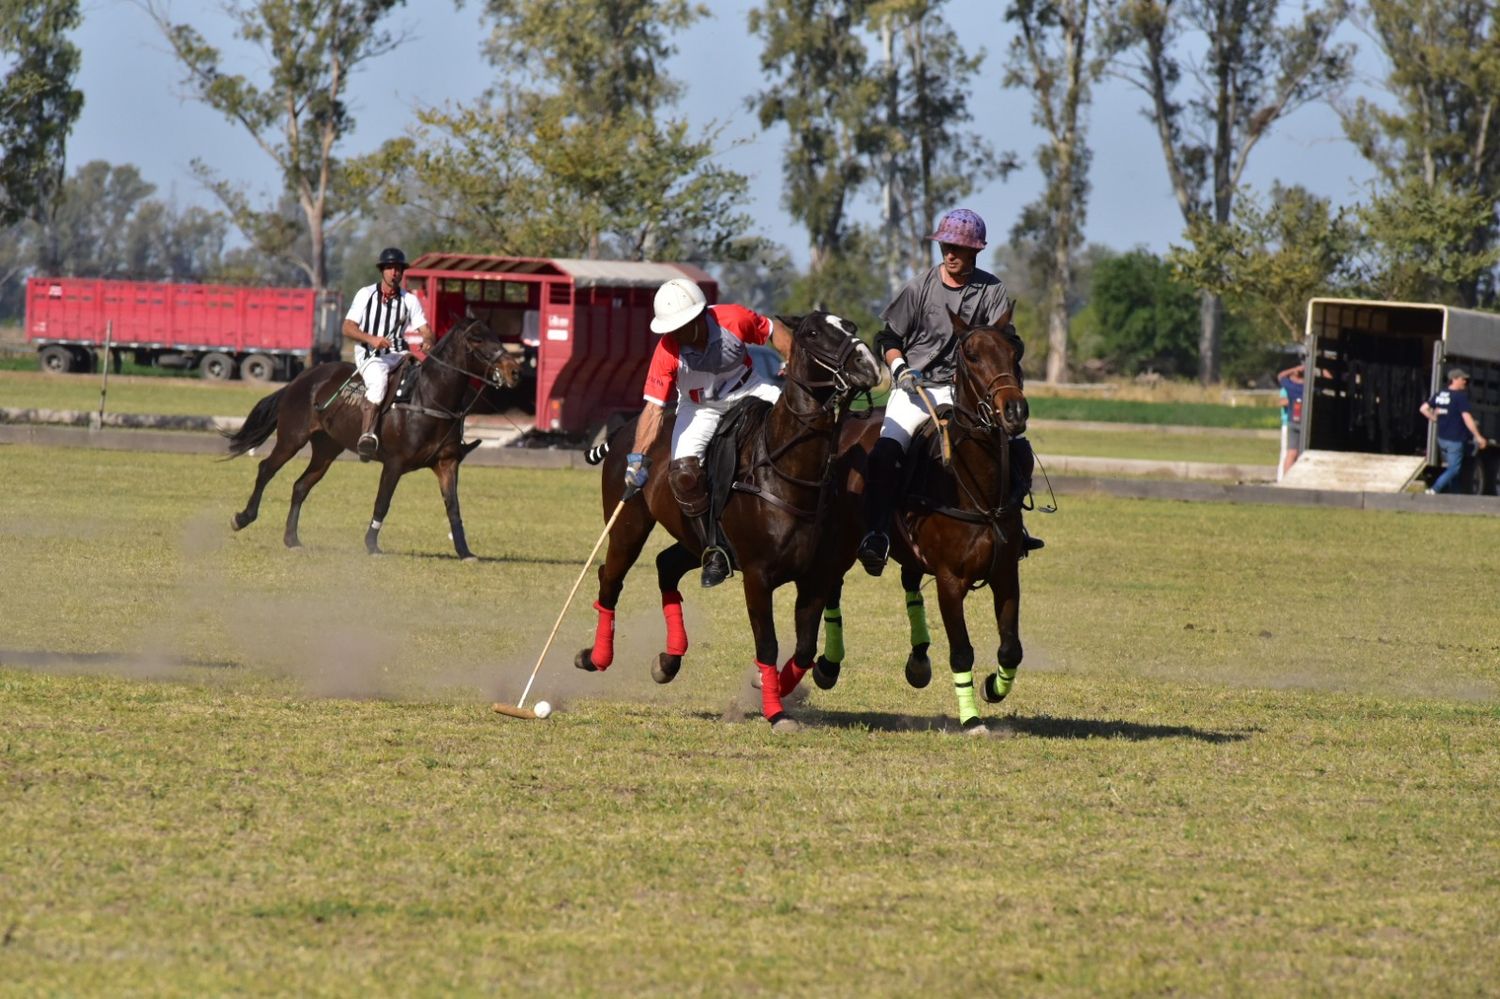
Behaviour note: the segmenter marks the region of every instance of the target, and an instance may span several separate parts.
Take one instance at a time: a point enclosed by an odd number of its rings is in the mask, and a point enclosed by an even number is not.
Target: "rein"
[[[476,389],[465,405],[460,410],[447,410],[430,402],[420,405],[416,403],[396,403],[392,408],[402,409],[439,419],[463,421],[483,395],[483,388]],[[428,362],[470,378],[477,378],[487,386],[502,389],[507,387],[490,376],[495,366],[492,360],[487,364],[483,373],[477,373],[448,361],[434,351],[420,364],[423,368]],[[467,355],[471,349],[467,338],[477,324],[471,323],[457,336],[462,342],[462,348]],[[425,383],[419,379],[418,390]]]

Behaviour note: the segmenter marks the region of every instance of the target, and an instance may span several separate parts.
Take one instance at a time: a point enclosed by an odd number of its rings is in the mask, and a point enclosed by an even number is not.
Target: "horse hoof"
[[[786,705],[799,705],[805,703],[810,696],[810,690],[805,686],[800,684],[781,698]]]
[[[834,688],[838,681],[841,669],[841,663],[832,662],[820,656],[813,668],[813,678],[818,687],[823,690],[830,690]]]
[[[591,658],[592,648],[583,648],[575,657],[574,664],[576,668],[588,672],[599,672],[598,667],[594,665]]]
[[[906,663],[905,670],[906,680],[911,687],[918,689],[924,688],[931,682],[931,666],[927,651],[928,645],[924,644],[913,647]]]
[[[232,531],[238,532],[246,526],[249,521],[242,521],[242,514],[236,513],[231,516],[230,523]]]
[[[988,736],[989,732],[988,728],[983,719],[976,717],[962,723],[962,730],[964,735],[977,738]]]
[[[287,549],[294,550],[300,549],[303,547],[299,540],[295,538],[284,539],[284,545]]]
[[[471,552],[470,554],[460,555],[459,558],[461,562],[471,564],[479,562],[479,558]]]
[[[780,735],[792,734],[800,731],[802,727],[797,721],[785,715],[781,715],[771,722],[771,729],[773,734]]]
[[[664,653],[659,654],[657,662],[652,666],[651,673],[653,680],[659,684],[668,684],[677,676],[682,664],[681,656]]]
[[[1005,695],[995,693],[994,686],[997,674],[991,673],[983,679],[979,685],[979,692],[982,699],[989,704],[996,704],[1000,703],[1005,699]]]

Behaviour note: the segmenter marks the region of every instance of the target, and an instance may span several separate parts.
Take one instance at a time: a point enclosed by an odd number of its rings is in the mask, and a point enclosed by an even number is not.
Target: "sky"
[[[195,156],[268,196],[277,184],[274,164],[247,136],[215,112],[187,98],[180,70],[150,19],[134,0],[84,0],[82,25],[75,36],[83,55],[79,81],[86,103],[69,142],[70,169],[94,159],[133,164],[171,201],[217,207],[189,169]],[[723,153],[726,164],[751,178],[749,213],[763,235],[785,246],[801,266],[808,260],[805,234],[782,208],[779,157],[786,140],[785,129],[762,131],[744,100],[766,85],[759,67],[759,42],[746,30],[746,15],[754,0],[708,0],[711,16],[675,38],[678,51],[667,70],[686,87],[679,109],[696,126],[723,125],[726,139],[740,140]],[[398,49],[364,65],[350,84],[356,129],[343,152],[362,153],[405,131],[418,107],[476,98],[496,76],[479,49],[487,32],[475,0],[458,9],[447,0],[413,0],[391,20],[407,37]],[[1120,80],[1107,80],[1096,88],[1088,126],[1093,155],[1086,239],[1119,250],[1142,246],[1159,253],[1178,240],[1182,227],[1154,131],[1142,113],[1144,94]],[[974,193],[964,203],[987,219],[991,246],[1003,239],[1023,207],[1038,196],[1042,180],[1034,158],[1044,133],[1033,124],[1030,94],[999,87],[1000,63],[1010,36],[999,0],[950,0],[947,16],[971,50],[982,47],[989,55],[973,93],[974,129],[986,135],[996,149],[1017,151],[1023,169]],[[1314,104],[1282,120],[1254,152],[1245,180],[1262,190],[1275,181],[1300,185],[1341,205],[1359,201],[1372,172],[1345,139],[1333,109]],[[173,0],[173,15],[193,22],[229,55],[230,70],[253,74],[263,64],[258,53],[234,39],[216,4]],[[405,247],[410,255],[441,247]],[[861,214],[875,218],[873,200]],[[1360,59],[1367,76],[1371,56]]]

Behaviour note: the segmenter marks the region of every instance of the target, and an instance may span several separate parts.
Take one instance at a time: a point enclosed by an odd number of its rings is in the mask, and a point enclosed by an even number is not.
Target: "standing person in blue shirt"
[[[1436,423],[1438,443],[1446,467],[1426,493],[1441,493],[1446,491],[1460,473],[1467,453],[1467,441],[1471,435],[1477,448],[1483,450],[1489,442],[1479,429],[1472,412],[1467,392],[1469,380],[1468,372],[1460,368],[1452,368],[1448,373],[1448,386],[1423,403],[1420,410],[1427,419]]]
[[[1303,403],[1305,395],[1305,374],[1303,364],[1299,363],[1278,373],[1277,380],[1283,394],[1283,424],[1286,429],[1286,442],[1285,457],[1281,471],[1285,473],[1297,459],[1300,449]]]

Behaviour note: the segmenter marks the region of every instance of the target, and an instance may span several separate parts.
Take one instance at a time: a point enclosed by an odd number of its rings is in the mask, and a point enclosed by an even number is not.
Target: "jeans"
[[[1434,482],[1432,488],[1435,493],[1443,493],[1460,473],[1467,453],[1468,444],[1466,440],[1453,441],[1439,438],[1437,442],[1446,468]]]

